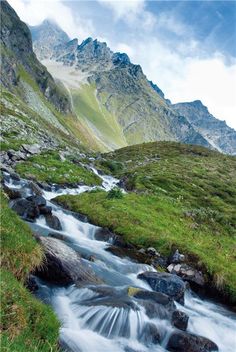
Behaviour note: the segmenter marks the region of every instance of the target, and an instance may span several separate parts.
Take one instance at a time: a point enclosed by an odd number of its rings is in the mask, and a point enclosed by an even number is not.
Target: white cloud
[[[115,20],[122,20],[126,22],[130,26],[149,31],[153,28],[156,22],[155,16],[150,12],[145,9],[147,0],[97,0],[102,6],[106,7],[112,11],[114,16]]]
[[[149,38],[149,40],[136,41],[129,44],[131,48],[131,59],[141,64],[143,68],[144,73],[162,89],[166,97],[170,99],[174,103],[186,101],[191,101],[199,99],[207,106],[210,112],[219,119],[226,120],[229,125],[236,129],[236,61],[231,65],[226,65],[223,56],[215,54],[208,58],[192,57],[183,56],[179,51],[167,47],[157,39],[153,38]],[[121,44],[125,47],[125,43]]]
[[[76,37],[82,40],[87,37],[93,35],[94,29],[91,21],[87,19],[81,18],[78,14],[74,15],[71,9],[67,6],[60,0],[39,0],[41,1],[33,0],[9,0],[10,5],[13,7],[21,19],[23,21],[30,25],[37,25],[41,23],[45,18],[50,18],[54,20],[58,23],[63,30],[72,38]]]

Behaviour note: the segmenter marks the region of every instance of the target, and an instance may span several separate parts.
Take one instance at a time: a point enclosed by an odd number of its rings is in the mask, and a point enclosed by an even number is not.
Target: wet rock
[[[153,344],[159,344],[161,339],[161,338],[160,334],[156,325],[152,323],[146,323],[140,334],[139,338],[140,342],[141,342],[147,346],[149,346]]]
[[[67,241],[68,237],[60,233],[49,233],[48,236],[49,237],[55,238],[60,240],[63,241]]]
[[[179,310],[175,310],[172,314],[172,316],[171,321],[172,325],[181,330],[185,331],[187,328],[189,318],[187,314]]]
[[[184,262],[185,258],[186,257],[182,254],[180,254],[178,248],[168,259],[169,263],[173,263],[176,264]]]
[[[6,193],[11,200],[19,198],[21,198],[21,194],[19,190],[15,189],[12,189],[7,186],[4,183],[3,188],[4,192]]]
[[[13,203],[12,208],[14,211],[24,219],[27,221],[35,221],[35,220],[39,215],[39,210],[37,206],[32,202],[28,200],[24,199],[18,199]]]
[[[52,212],[52,207],[50,206],[43,206],[39,208],[40,214],[44,215],[49,214],[53,213]]]
[[[191,352],[205,352],[218,351],[218,348],[216,344],[210,340],[204,337],[184,332],[176,331],[175,330],[170,337],[166,347],[168,351],[175,352],[184,352],[182,351]]]
[[[175,309],[175,305],[172,298],[165,294],[160,292],[149,291],[137,288],[129,287],[128,291],[128,295],[132,296],[137,299],[147,300],[151,301],[150,300],[158,304],[159,304],[169,308],[167,309]]]
[[[32,190],[33,194],[40,196],[42,196],[43,193],[41,189],[36,183],[32,182],[29,183],[29,188]]]
[[[49,214],[45,214],[45,216],[46,224],[51,228],[55,230],[61,231],[62,229],[62,227],[60,221],[55,215]]]
[[[204,286],[205,282],[203,274],[199,271],[186,264],[170,264],[167,268],[167,269],[170,273],[179,275],[182,279],[187,281],[191,283],[191,282],[198,285],[199,286]]]
[[[34,196],[30,196],[26,198],[28,200],[34,203],[36,206],[41,207],[46,206],[46,200],[40,195],[36,195]]]
[[[136,262],[145,263],[150,263],[149,259],[147,256],[140,253],[136,250],[132,248],[118,247],[113,245],[105,249],[106,251],[110,252],[115,255],[122,258],[129,258],[134,261]]]
[[[49,191],[49,193],[52,189],[52,187],[48,184],[45,182],[37,182],[37,186],[39,186],[39,190],[41,188],[46,191]],[[35,193],[37,194],[36,191]]]
[[[182,304],[184,304],[184,300],[185,284],[182,279],[175,275],[173,275],[166,273],[152,272],[148,271],[138,275],[138,278],[143,280],[147,282],[153,290],[158,291],[156,292],[161,292],[169,296],[178,302]]]
[[[98,230],[97,228],[96,234],[95,232],[94,238],[99,241],[109,242],[115,235],[108,229],[106,228],[99,228]]]
[[[57,239],[49,237],[44,237],[40,236],[36,238],[41,244],[43,248],[45,256],[45,260],[42,266],[36,269],[34,273],[37,276],[53,284],[60,285],[68,285],[74,283],[79,286],[87,284],[96,284],[101,282],[95,275],[95,274],[88,264],[83,261],[78,253],[61,241]]]

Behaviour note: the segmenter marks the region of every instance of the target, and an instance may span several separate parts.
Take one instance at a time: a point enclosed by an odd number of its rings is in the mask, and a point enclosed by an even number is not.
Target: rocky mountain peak
[[[40,25],[36,26],[31,26],[30,29],[32,34],[33,44],[34,50],[37,56],[41,60],[46,59],[50,59],[54,53],[54,49],[58,46],[61,46],[67,43],[70,39],[66,33],[59,27],[57,23],[49,19],[45,19]]]

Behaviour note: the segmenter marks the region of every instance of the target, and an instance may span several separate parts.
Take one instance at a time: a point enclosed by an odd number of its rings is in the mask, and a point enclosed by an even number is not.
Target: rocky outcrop
[[[46,18],[40,25],[36,26],[31,26],[30,29],[32,36],[33,43],[33,47],[34,51],[39,59],[40,60],[46,59],[50,59],[54,54],[54,52],[58,46],[60,47],[64,45],[70,41],[70,39],[66,33],[54,22]]]
[[[47,70],[37,59],[32,47],[32,43],[31,34],[26,24],[22,22],[15,12],[8,3],[7,1],[0,1],[1,11],[1,34],[0,38],[1,50],[1,72],[0,83],[5,87],[14,93],[17,92],[21,92],[23,98],[24,96],[24,84],[25,80],[24,73],[28,74],[38,88],[43,94],[47,100],[51,102],[59,111],[66,113],[70,111],[70,103],[68,98],[57,86],[54,80]]]
[[[201,101],[197,100],[192,102],[180,103],[172,105],[172,108],[178,113],[185,117],[198,132],[216,149],[224,153],[229,154],[236,155],[236,131],[228,126],[225,121],[219,120],[209,113],[207,107],[203,105]]]
[[[80,255],[61,241],[57,239],[49,237],[37,237],[38,241],[40,242],[43,247],[44,252],[45,256],[45,260],[42,266],[36,270],[34,274],[43,279],[53,284],[60,285],[68,285],[74,283],[79,286],[87,284],[96,284],[101,282],[95,275],[93,271],[85,261],[81,259]]]

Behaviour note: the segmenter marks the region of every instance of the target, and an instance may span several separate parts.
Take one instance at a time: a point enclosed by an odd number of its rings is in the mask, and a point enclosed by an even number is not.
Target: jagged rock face
[[[52,57],[57,46],[61,46],[66,44],[70,39],[66,33],[55,23],[49,20],[44,20],[43,23],[37,26],[31,26],[30,28],[32,36],[33,44],[34,51],[40,60],[46,59],[50,59]]]
[[[197,101],[186,103],[179,103],[173,105],[174,110],[180,114],[186,117],[188,120],[201,135],[214,147],[220,151],[229,154],[236,155],[236,131],[228,126],[225,121],[221,121],[217,119],[209,113],[208,109],[203,105],[201,101],[197,100]]]
[[[164,94],[158,86],[152,82],[147,80],[140,66],[132,64],[127,54],[121,53],[114,53],[108,48],[106,43],[102,43],[91,38],[88,38],[79,45],[77,40],[75,39],[64,44],[58,41],[58,45],[54,44],[52,59],[62,63],[66,66],[71,66],[74,70],[71,74],[75,75],[78,71],[78,80],[82,72],[85,76],[89,84],[93,87],[97,102],[97,106],[100,111],[104,109],[108,112],[109,116],[114,116],[116,121],[121,129],[121,139],[126,141],[128,145],[145,142],[163,140],[178,141],[191,144],[196,144],[233,154],[235,149],[234,136],[232,131],[227,130],[227,141],[223,142],[222,133],[222,128],[219,129],[220,122],[208,113],[211,117],[211,121],[215,121],[215,129],[214,136],[211,135],[213,129],[201,128],[199,126],[208,125],[208,117],[203,125],[200,121],[199,125],[195,123],[195,119],[190,118],[187,111],[182,111],[178,105],[171,105],[171,102],[165,98]],[[81,115],[86,119],[86,126],[92,126],[91,130],[91,134],[95,134],[100,140],[106,140],[106,136],[104,136],[104,130],[100,129],[99,124],[94,126],[89,113],[85,116],[86,111],[81,111]],[[47,31],[42,37],[47,38],[49,35]],[[80,108],[77,104],[77,114],[80,114]],[[115,147],[109,144],[108,149],[113,149]],[[71,90],[67,79],[66,86]],[[205,118],[205,111],[202,117]],[[71,94],[76,94],[74,90]],[[96,108],[92,113],[96,113]],[[84,105],[88,103],[85,100]],[[196,113],[200,110],[198,107]],[[221,138],[221,142],[217,141]],[[120,147],[124,147],[123,143]]]
[[[70,105],[68,97],[59,90],[52,77],[47,70],[37,59],[33,51],[31,35],[29,30],[25,23],[21,21],[15,12],[6,1],[0,1],[1,11],[1,36],[0,40],[1,48],[1,74],[0,83],[5,87],[14,93],[23,94],[24,88],[22,70],[32,79],[47,99],[61,112],[68,112],[70,109]]]

